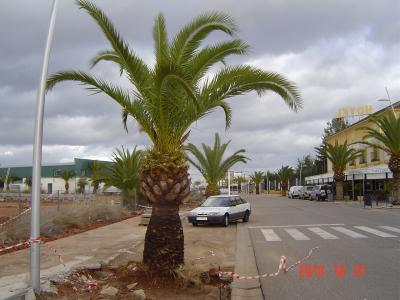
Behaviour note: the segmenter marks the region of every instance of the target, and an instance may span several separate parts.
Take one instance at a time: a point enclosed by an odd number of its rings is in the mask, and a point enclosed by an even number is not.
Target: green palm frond
[[[254,173],[250,175],[250,177],[255,184],[258,185],[261,183],[264,178],[264,172],[260,171],[255,171]]]
[[[237,27],[229,15],[217,12],[202,14],[184,27],[169,41],[165,19],[161,14],[156,17],[153,29],[153,36],[155,48],[155,66],[150,67],[132,51],[102,10],[89,0],[77,0],[78,6],[87,12],[99,26],[110,45],[110,49],[98,52],[89,63],[92,68],[102,61],[113,62],[129,80],[132,86],[128,90],[81,71],[61,71],[49,76],[47,83],[48,91],[61,81],[76,81],[83,84],[92,93],[105,93],[120,105],[123,127],[127,129],[127,120],[131,116],[149,137],[153,144],[153,150],[162,153],[181,151],[182,142],[193,124],[217,109],[224,110],[226,127],[230,126],[232,119],[231,107],[228,102],[230,98],[255,91],[260,95],[268,91],[272,91],[280,95],[290,108],[296,111],[303,106],[297,87],[281,75],[272,72],[268,72],[249,66],[225,67],[225,58],[231,55],[244,55],[249,46],[239,39],[234,39],[209,45],[201,45],[211,33],[218,31],[231,36],[236,33]],[[224,66],[212,77],[208,71],[221,61]]]
[[[276,173],[276,174],[278,178],[281,183],[286,183],[291,179],[294,174],[294,169],[289,166],[282,166]]]
[[[333,169],[339,172],[343,172],[345,169],[347,164],[349,163],[361,155],[362,155],[362,150],[357,150],[349,147],[346,140],[343,144],[339,144],[336,139],[335,144],[326,144],[326,148],[325,153],[327,157],[331,162],[333,166]]]
[[[193,156],[193,160],[189,155],[188,158],[189,162],[198,170],[199,170],[209,185],[216,184],[225,177],[226,172],[234,165],[240,162],[245,163],[247,162],[248,158],[244,156],[245,151],[244,149],[240,149],[224,159],[225,152],[230,142],[225,143],[221,143],[219,135],[216,132],[213,148],[202,143],[202,151],[190,142],[188,145],[184,146],[184,150]]]
[[[366,132],[361,143],[380,149],[384,151],[390,155],[400,155],[400,119],[395,116],[393,112],[390,111],[386,116],[380,118],[375,116],[370,116],[371,126],[364,126],[359,129]],[[372,139],[372,141],[364,141],[367,139]]]
[[[137,149],[136,147],[131,151],[122,147],[122,149],[116,149],[112,156],[112,164],[106,166],[95,176],[95,180],[100,182],[104,182],[105,188],[113,186],[119,189],[124,192],[131,190],[138,189],[140,184],[140,172],[143,162],[143,158],[144,156],[142,151]]]

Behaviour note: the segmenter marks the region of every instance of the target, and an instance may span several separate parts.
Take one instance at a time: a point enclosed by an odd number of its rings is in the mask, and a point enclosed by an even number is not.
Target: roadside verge
[[[239,274],[242,276],[253,276],[258,274],[258,269],[256,264],[254,252],[249,232],[247,226],[243,223],[237,223],[236,253],[235,256],[235,273]],[[231,286],[232,290],[231,299],[234,300],[240,300],[249,299],[253,300],[264,299],[261,288],[260,279],[253,279],[251,280],[237,280],[233,282]]]

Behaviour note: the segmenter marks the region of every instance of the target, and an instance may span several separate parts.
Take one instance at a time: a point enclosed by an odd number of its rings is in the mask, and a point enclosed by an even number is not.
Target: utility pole
[[[32,188],[31,211],[30,234],[30,284],[35,292],[40,292],[40,208],[41,184],[42,141],[43,135],[43,122],[45,98],[45,94],[49,57],[54,30],[58,3],[58,0],[54,0],[51,15],[47,38],[45,48],[43,59],[40,81],[37,96],[35,124],[33,153],[32,176]]]

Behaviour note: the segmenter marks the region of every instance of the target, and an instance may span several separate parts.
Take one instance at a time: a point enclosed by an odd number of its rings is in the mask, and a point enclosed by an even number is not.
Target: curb
[[[252,276],[259,273],[257,267],[252,244],[247,226],[242,223],[237,223],[236,253],[235,256],[235,273],[237,273],[246,276]],[[247,299],[256,300],[260,300],[264,299],[261,288],[261,284],[259,279],[253,279],[255,280],[235,281],[231,284],[232,291],[231,292],[231,300],[242,300]]]

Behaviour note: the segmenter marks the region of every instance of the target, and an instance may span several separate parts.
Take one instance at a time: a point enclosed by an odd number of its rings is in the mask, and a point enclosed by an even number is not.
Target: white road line
[[[275,233],[273,229],[263,229],[261,230],[264,236],[267,241],[281,241],[281,240],[277,234]]]
[[[333,229],[337,231],[353,238],[367,238],[367,236],[361,234],[356,232],[343,227],[330,227]]]
[[[289,228],[284,230],[296,240],[310,240],[310,238],[309,238],[297,229],[291,228]]]
[[[393,227],[389,226],[378,226],[381,228],[391,231],[398,233],[400,233],[400,229],[398,228]]]
[[[372,228],[364,226],[353,226],[356,228],[363,231],[368,232],[375,235],[382,237],[398,237],[392,234],[388,233]]]
[[[265,226],[251,226],[247,227],[250,229],[267,228],[284,228],[301,227],[305,227],[322,226],[343,226],[346,224],[306,224],[304,225],[283,225]]]
[[[321,238],[326,239],[338,239],[338,237],[318,227],[309,227],[311,228],[307,228],[307,229],[316,234],[320,236]]]

